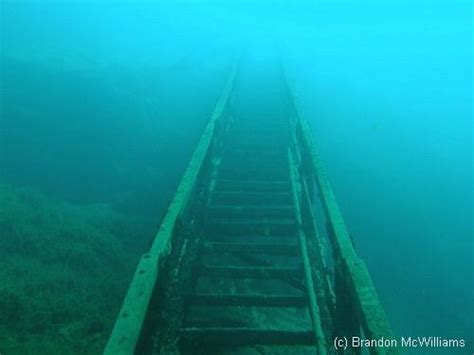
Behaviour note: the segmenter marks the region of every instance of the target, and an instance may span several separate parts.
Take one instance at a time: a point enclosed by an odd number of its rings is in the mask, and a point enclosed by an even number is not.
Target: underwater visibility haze
[[[405,348],[402,353],[425,354],[469,354],[474,352],[473,196],[472,49],[472,2],[465,0],[398,0],[236,1],[2,0],[0,8],[0,354],[102,354],[141,256],[148,250],[223,89],[236,56],[246,63],[243,88],[247,104],[243,109],[262,130],[261,141],[272,141],[271,126],[285,110],[283,102],[256,73],[285,70],[301,112],[311,125],[316,143],[357,253],[364,260],[395,335],[466,340],[465,348]],[[274,107],[274,116],[259,115],[258,100]]]

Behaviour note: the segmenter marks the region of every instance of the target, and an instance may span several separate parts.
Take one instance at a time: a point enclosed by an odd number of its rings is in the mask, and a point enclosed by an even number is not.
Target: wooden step
[[[297,243],[297,237],[295,233],[289,234],[267,234],[263,233],[235,234],[215,234],[211,233],[206,235],[206,240],[210,242],[237,243],[253,243],[257,244],[262,243],[262,244],[271,243],[280,244],[278,243],[286,244],[286,243],[290,244]]]
[[[253,146],[254,150],[250,145],[238,145],[229,147],[225,150],[223,155],[223,159],[242,162],[251,161],[280,161],[283,163],[287,157],[287,145],[282,149],[271,149],[267,147],[261,147],[257,149]]]
[[[255,345],[315,345],[314,333],[310,330],[273,330],[249,328],[212,328],[182,328],[180,332],[180,340],[196,344],[232,345],[234,346]]]
[[[280,170],[270,171],[259,169],[243,169],[238,171],[224,170],[220,170],[218,174],[218,178],[223,178],[221,179],[230,178],[234,178],[243,180],[250,179],[276,179],[283,180],[289,177],[289,172],[285,170]]]
[[[251,141],[244,141],[240,140],[230,141],[230,139],[227,141],[228,145],[228,150],[237,151],[241,150],[246,152],[252,154],[252,153],[256,155],[261,154],[284,154],[287,150],[289,146],[288,141]]]
[[[282,128],[278,130],[273,130],[269,127],[263,128],[255,128],[247,130],[237,131],[233,129],[227,138],[226,142],[228,143],[230,147],[238,146],[242,145],[263,146],[265,147],[270,146],[276,146],[287,145],[289,141],[290,137],[288,127],[286,127],[286,130]]]
[[[216,204],[252,204],[254,205],[259,204],[263,205],[271,203],[272,204],[278,204],[287,205],[292,203],[292,197],[289,191],[280,192],[266,191],[246,191],[226,190],[217,188],[214,192],[212,196],[212,202]]]
[[[220,166],[220,170],[229,170],[233,171],[242,170],[258,170],[273,171],[288,170],[288,163],[284,159],[272,160],[266,160],[254,158],[248,158],[244,160],[235,158],[236,159],[229,159],[223,156]]]
[[[222,171],[226,170],[227,171],[237,172],[243,170],[248,170],[269,171],[267,172],[276,171],[288,171],[288,164],[285,164],[285,161],[280,159],[267,161],[262,159],[245,159],[245,162],[241,159],[227,159],[224,157],[221,162],[219,169]]]
[[[300,268],[290,267],[253,267],[229,266],[201,265],[198,270],[200,275],[240,279],[284,279],[298,277],[302,275],[302,271]]]
[[[199,293],[186,296],[188,303],[192,305],[207,306],[228,306],[267,307],[305,307],[307,304],[307,298],[303,295],[266,295],[232,294],[221,294]]]
[[[245,191],[252,192],[250,191],[265,192],[265,191],[272,192],[289,192],[291,187],[288,180],[271,180],[267,178],[257,179],[239,179],[231,178],[225,179],[220,177],[217,181],[217,187],[219,190],[236,191]]]
[[[209,206],[207,215],[211,217],[249,217],[253,218],[268,217],[294,217],[294,208],[291,204],[285,205],[276,205],[266,204],[256,205],[254,204],[240,205],[215,204],[210,206]]]
[[[221,219],[213,218],[215,219],[208,218],[205,229],[207,235],[223,234],[230,235],[240,235],[253,233],[258,234],[275,235],[292,234],[296,234],[296,221],[292,219],[245,219],[247,220],[239,219]]]
[[[256,253],[262,255],[281,255],[290,256],[299,255],[299,250],[297,244],[281,243],[247,243],[225,242],[205,242],[203,245],[203,252],[224,253],[243,253],[252,254]]]

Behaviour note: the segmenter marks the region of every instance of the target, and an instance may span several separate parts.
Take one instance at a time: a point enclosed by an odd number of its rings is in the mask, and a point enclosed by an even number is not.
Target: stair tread
[[[302,272],[301,268],[289,267],[257,267],[235,266],[220,266],[204,264],[200,266],[199,272],[200,270],[201,275],[226,277],[245,278],[261,278],[265,279],[300,276]]]
[[[213,194],[219,194],[250,195],[272,195],[272,196],[276,195],[281,196],[288,196],[290,195],[290,191],[277,191],[279,192],[271,191],[248,191],[232,189],[216,189]]]
[[[198,293],[194,294],[191,294],[187,297],[190,304],[196,305],[217,306],[250,306],[273,307],[303,307],[307,305],[307,298],[303,295],[275,295],[253,294],[226,294],[204,293]]]
[[[270,217],[266,218],[258,217],[258,219],[246,219],[238,218],[240,219],[235,218],[231,219],[218,218],[214,218],[209,221],[209,223],[213,224],[236,225],[252,225],[256,224],[259,225],[263,224],[268,225],[292,225],[296,223],[295,219],[289,218],[280,218]]]
[[[223,178],[219,179],[218,178],[218,182],[231,183],[243,183],[253,184],[272,185],[289,185],[289,181],[283,180],[256,180],[258,179],[247,180]]]
[[[228,174],[224,175],[219,175],[217,179],[217,187],[221,189],[223,188],[244,190],[251,191],[290,191],[290,182],[289,177],[287,180],[287,176],[277,176],[273,175],[270,179],[270,176],[255,175],[253,176],[245,176],[245,179],[240,177]]]
[[[207,240],[213,242],[215,241],[230,240],[233,242],[236,242],[236,240],[241,240],[243,241],[248,239],[253,240],[258,239],[262,239],[268,241],[273,240],[271,241],[286,240],[292,239],[296,240],[296,235],[291,233],[285,234],[263,234],[265,233],[260,234],[252,233],[254,234],[249,233],[243,234],[229,234],[224,233],[224,234],[207,234]]]
[[[226,252],[249,253],[256,253],[276,255],[296,255],[299,253],[298,244],[282,243],[250,243],[228,242],[205,242],[203,246],[205,250],[217,252]]]
[[[293,210],[294,208],[293,206],[289,204],[284,205],[266,204],[268,205],[250,204],[241,205],[223,204],[213,204],[209,206],[209,209],[233,209],[237,210],[250,209],[259,209],[257,210],[266,209],[288,210]]]
[[[295,211],[293,206],[288,204],[276,205],[266,203],[268,204],[243,204],[239,205],[225,204],[211,204],[208,209],[207,216],[213,218],[247,218],[251,219],[272,218],[294,218]]]

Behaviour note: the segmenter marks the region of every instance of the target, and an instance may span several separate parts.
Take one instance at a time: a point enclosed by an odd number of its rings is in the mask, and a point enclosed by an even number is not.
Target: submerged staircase
[[[187,344],[188,348],[194,349],[204,346],[298,345],[315,346],[317,338],[323,343],[322,335],[314,330],[321,328],[321,324],[313,324],[313,319],[318,323],[317,307],[309,301],[315,299],[313,282],[309,265],[304,263],[308,257],[304,238],[298,238],[301,227],[301,218],[296,190],[295,168],[290,155],[291,138],[288,120],[285,116],[283,122],[263,122],[259,120],[239,120],[234,123],[227,137],[225,146],[216,169],[215,183],[209,193],[209,199],[206,206],[206,219],[197,259],[192,269],[195,273],[193,291],[186,296],[183,326],[180,331],[180,341]]]
[[[105,351],[106,354],[154,353],[159,354],[306,354],[360,353],[358,348],[334,349],[334,337],[364,336],[371,339],[391,336],[391,331],[364,263],[357,257],[334,196],[315,149],[309,127],[299,113],[283,76],[276,81],[281,89],[272,95],[252,94],[252,100],[259,99],[262,103],[257,111],[244,103],[246,96],[237,92],[246,90],[241,78],[245,76],[234,67],[150,250],[140,261]],[[397,349],[371,349],[374,354],[396,353]]]

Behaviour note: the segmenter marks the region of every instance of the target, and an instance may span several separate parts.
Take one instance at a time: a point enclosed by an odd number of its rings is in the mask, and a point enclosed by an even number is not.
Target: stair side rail
[[[291,112],[297,144],[301,147],[302,160],[306,166],[302,170],[309,174],[308,181],[316,181],[317,188],[324,211],[328,233],[332,248],[335,267],[335,285],[336,308],[339,308],[335,316],[340,318],[341,314],[344,319],[339,324],[342,333],[350,342],[351,336],[359,336],[372,340],[386,339],[390,340],[395,339],[387,318],[365,263],[359,258],[355,250],[338,203],[323,165],[314,140],[313,132],[308,122],[302,114],[284,68],[283,74],[289,99],[289,103],[292,107]],[[375,347],[370,349],[372,354],[399,354],[397,347],[385,348],[379,348]],[[363,336],[359,333],[362,326]]]
[[[104,355],[130,355],[134,353],[141,334],[150,301],[163,265],[170,253],[173,238],[175,234],[176,227],[187,208],[199,181],[199,177],[211,162],[210,154],[223,125],[223,121],[226,117],[233,99],[234,85],[237,72],[237,61],[235,61],[228,78],[207,124],[193,153],[190,161],[179,184],[173,199],[168,208],[157,233],[154,238],[151,247],[147,253],[143,255],[139,261],[112,331],[105,348]]]

